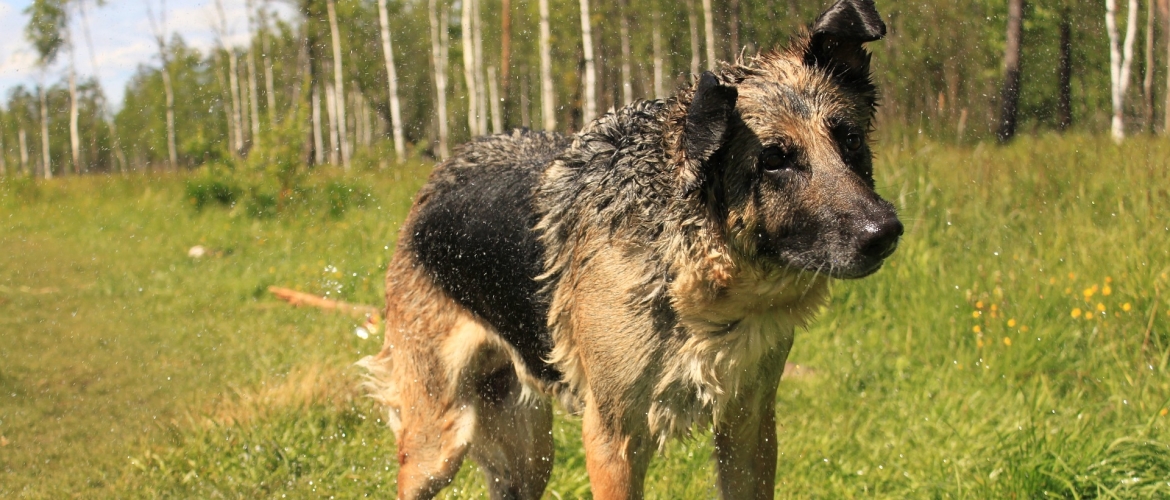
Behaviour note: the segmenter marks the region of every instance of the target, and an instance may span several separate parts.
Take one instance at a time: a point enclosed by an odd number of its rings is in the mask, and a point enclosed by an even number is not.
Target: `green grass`
[[[1120,148],[1100,137],[1023,138],[1009,147],[953,147],[907,140],[884,143],[877,154],[878,189],[900,207],[908,231],[897,254],[877,276],[836,286],[832,304],[810,329],[799,332],[790,361],[809,368],[782,383],[778,397],[780,448],[777,496],[797,498],[1170,498],[1170,252],[1170,143],[1133,137]],[[387,497],[394,488],[394,447],[377,409],[353,389],[359,374],[350,363],[380,347],[379,339],[354,336],[357,319],[284,306],[263,292],[273,283],[363,303],[377,303],[395,233],[427,168],[417,164],[393,176],[314,174],[306,199],[333,199],[341,185],[364,185],[372,197],[362,206],[333,211],[334,202],[306,202],[289,213],[255,219],[245,207],[195,209],[187,196],[187,176],[67,179],[47,184],[0,182],[0,497],[58,498],[70,492],[83,497]],[[707,498],[715,496],[708,435],[673,444],[651,469],[647,490],[650,498]],[[588,497],[578,420],[559,414],[556,426],[557,462],[548,498]],[[483,498],[483,480],[468,463],[447,498]],[[193,261],[185,253],[195,243],[213,249],[212,256]]]

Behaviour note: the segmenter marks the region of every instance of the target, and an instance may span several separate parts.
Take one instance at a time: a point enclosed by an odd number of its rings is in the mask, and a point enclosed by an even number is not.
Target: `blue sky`
[[[157,12],[159,0],[108,0],[103,8],[95,8],[93,0],[89,0],[87,9],[90,33],[94,44],[94,58],[89,55],[79,17],[74,24],[74,35],[78,73],[84,77],[98,76],[114,107],[120,107],[126,83],[140,64],[157,64],[156,50],[153,45],[149,21],[146,12],[146,2],[150,1]],[[36,85],[42,72],[35,64],[36,54],[23,37],[28,18],[23,12],[33,0],[0,0],[0,100],[5,100],[10,89],[18,85]],[[167,0],[168,26],[171,32],[180,34],[191,45],[205,51],[216,43],[212,27],[216,21],[214,0]],[[244,0],[222,0],[229,23],[229,44],[243,45],[248,39]],[[68,54],[62,52],[58,62],[45,72],[45,81],[50,84],[60,81],[66,74]],[[272,2],[274,6],[287,18],[287,9],[282,2]],[[97,71],[91,63],[95,58]]]

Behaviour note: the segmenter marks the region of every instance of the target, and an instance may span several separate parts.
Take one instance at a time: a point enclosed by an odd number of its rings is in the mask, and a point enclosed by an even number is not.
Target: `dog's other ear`
[[[702,183],[702,165],[716,153],[725,141],[738,96],[736,87],[721,84],[712,72],[708,71],[700,75],[692,100],[687,111],[683,140],[687,161],[681,173],[684,192],[692,191]]]
[[[813,25],[811,37],[805,59],[807,65],[827,68],[834,76],[846,81],[863,81],[868,82],[870,58],[869,53],[863,48],[863,44],[881,39],[886,33],[886,27],[875,7],[873,0],[838,0],[835,4],[819,16]]]

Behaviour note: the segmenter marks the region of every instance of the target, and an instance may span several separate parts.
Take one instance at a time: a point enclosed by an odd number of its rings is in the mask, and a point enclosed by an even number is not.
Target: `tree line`
[[[643,98],[663,97],[718,60],[732,60],[782,46],[793,32],[810,22],[829,3],[791,0],[497,0],[284,0],[296,18],[278,18],[270,0],[245,0],[247,19],[228,19],[221,0],[216,1],[218,17],[206,27],[220,42],[211,50],[199,51],[171,32],[165,0],[143,0],[152,32],[141,34],[158,48],[154,60],[140,64],[116,110],[95,75],[79,75],[75,69],[78,57],[89,57],[99,72],[86,11],[104,6],[102,0],[34,0],[25,34],[45,69],[63,56],[68,68],[59,82],[11,88],[0,114],[0,170],[34,176],[188,168],[208,163],[281,162],[292,167],[322,165],[382,165],[420,155],[444,159],[454,146],[474,136],[522,127],[570,132],[607,110]],[[878,1],[889,27],[889,37],[873,46],[875,75],[882,93],[879,122],[890,133],[918,133],[950,141],[1009,140],[1016,134],[1075,129],[1123,135],[1170,130],[1170,21],[1168,0],[1113,0],[920,0],[908,2]],[[246,29],[249,43],[231,46],[232,29]]]

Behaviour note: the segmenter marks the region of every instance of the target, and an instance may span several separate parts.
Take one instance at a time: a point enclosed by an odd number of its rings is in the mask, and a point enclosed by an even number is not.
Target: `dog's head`
[[[883,38],[886,29],[871,0],[838,0],[785,49],[700,75],[689,101],[679,100],[686,108],[685,125],[677,142],[682,189],[701,197],[724,226],[727,242],[740,254],[786,267],[823,273],[836,278],[860,278],[875,272],[896,247],[903,230],[892,205],[875,193],[869,137],[877,100],[876,89],[870,77],[870,56],[863,44]]]

